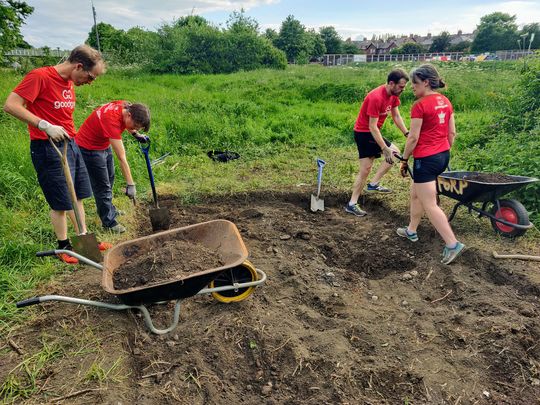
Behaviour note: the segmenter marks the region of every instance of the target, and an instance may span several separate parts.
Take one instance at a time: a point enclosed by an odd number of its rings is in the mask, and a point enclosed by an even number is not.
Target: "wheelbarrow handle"
[[[36,253],[36,257],[41,257],[54,256],[56,254],[55,251],[56,250],[51,250],[47,251],[43,251],[39,252]]]
[[[17,308],[20,308],[33,305],[39,304],[41,301],[40,302],[40,297],[33,297],[28,299],[27,299],[17,302],[16,305]]]

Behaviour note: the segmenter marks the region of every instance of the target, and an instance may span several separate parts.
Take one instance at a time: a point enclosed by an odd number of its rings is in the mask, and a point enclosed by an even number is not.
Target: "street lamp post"
[[[101,52],[100,45],[99,35],[97,27],[96,18],[96,13],[93,1],[91,1],[92,7],[93,16],[94,22],[94,28],[96,36],[98,51]]]

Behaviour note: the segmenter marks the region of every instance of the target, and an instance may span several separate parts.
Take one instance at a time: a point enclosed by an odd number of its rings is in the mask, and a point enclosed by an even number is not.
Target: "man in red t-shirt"
[[[122,140],[122,134],[125,129],[132,134],[140,142],[146,142],[148,138],[137,133],[138,130],[148,131],[150,124],[150,113],[148,107],[142,104],[134,104],[124,101],[114,101],[99,107],[91,113],[79,130],[75,139],[78,145],[87,168],[98,212],[104,228],[112,232],[119,233],[125,232],[126,228],[117,221],[118,211],[112,202],[112,189],[114,181],[114,160],[112,154],[111,145],[120,163],[120,167],[127,184],[125,194],[134,200],[136,193],[136,189],[126,157],[125,149]]]
[[[380,130],[390,113],[394,122],[404,135],[408,136],[408,131],[399,113],[400,95],[404,90],[409,79],[407,74],[401,69],[395,69],[389,73],[386,84],[380,86],[368,93],[361,106],[359,114],[354,127],[354,135],[359,155],[359,171],[356,178],[349,203],[345,207],[346,212],[359,216],[363,216],[367,213],[359,206],[358,201],[372,168],[375,158],[381,158],[381,152],[384,156],[384,160],[368,185],[366,190],[387,193],[392,191],[382,186],[378,183],[393,165],[393,153],[399,153],[399,149],[382,136]]]
[[[76,134],[72,116],[76,101],[74,86],[89,84],[106,70],[101,54],[85,44],[74,48],[66,61],[54,66],[38,68],[28,73],[8,97],[4,106],[4,111],[28,124],[32,162],[36,171],[40,186],[51,209],[50,215],[54,231],[58,240],[58,249],[72,249],[67,234],[66,212],[68,213],[78,234],[86,233],[83,199],[92,195],[87,173],[78,146],[71,140]],[[49,138],[62,148],[64,142],[68,142],[67,157],[77,196],[77,202],[81,215],[81,230],[77,227],[60,159],[50,143]],[[78,263],[76,259],[62,253],[58,258],[68,263]],[[107,247],[103,243],[100,248]]]

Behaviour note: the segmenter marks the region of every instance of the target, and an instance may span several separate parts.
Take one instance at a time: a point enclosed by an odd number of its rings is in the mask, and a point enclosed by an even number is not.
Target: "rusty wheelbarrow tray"
[[[210,293],[217,299],[223,302],[241,301],[249,296],[255,287],[266,281],[266,274],[261,270],[257,269],[247,260],[248,252],[236,227],[232,222],[223,219],[211,221],[165,231],[118,244],[106,254],[103,266],[74,252],[66,250],[55,250],[36,253],[40,257],[64,253],[75,257],[85,263],[102,271],[102,286],[104,290],[118,298],[123,304],[118,304],[54,295],[35,297],[16,303],[18,308],[50,301],[58,301],[117,310],[138,309],[143,313],[145,323],[152,332],[160,334],[167,333],[174,329],[178,324],[180,309],[180,300],[194,295]],[[182,238],[197,243],[217,252],[224,263],[223,266],[193,273],[180,278],[121,290],[115,289],[113,282],[113,275],[127,259],[140,252],[146,252],[162,246],[165,242]],[[172,325],[165,329],[157,329],[153,324],[145,304],[163,303],[176,300]]]
[[[507,181],[498,183],[476,180],[474,179],[476,175],[489,173],[466,171],[448,171],[438,176],[437,183],[437,189],[438,193],[458,201],[454,206],[449,218],[449,222],[453,219],[459,207],[464,206],[468,208],[469,212],[474,211],[478,213],[480,217],[484,216],[489,217],[494,230],[503,236],[510,237],[522,236],[527,230],[533,226],[529,221],[527,210],[520,202],[514,199],[499,199],[504,195],[537,181],[539,179],[523,176],[505,175]],[[482,203],[481,209],[473,203]],[[488,211],[488,204],[492,204],[492,208]]]

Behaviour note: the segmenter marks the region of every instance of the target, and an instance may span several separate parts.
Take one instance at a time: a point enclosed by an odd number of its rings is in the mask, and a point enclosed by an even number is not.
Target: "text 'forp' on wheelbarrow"
[[[181,299],[201,294],[211,293],[213,297],[222,302],[236,302],[244,300],[253,292],[255,287],[266,281],[266,274],[261,270],[257,269],[247,260],[248,252],[236,227],[232,222],[225,220],[215,220],[169,230],[118,244],[109,250],[105,257],[103,266],[69,250],[55,250],[37,253],[40,257],[63,253],[76,257],[80,261],[102,271],[102,288],[117,298],[121,304],[89,300],[66,296],[48,295],[30,298],[17,303],[18,308],[50,301],[57,301],[97,307],[114,310],[137,309],[142,312],[147,327],[154,333],[161,334],[170,332],[178,325]],[[215,252],[223,262],[222,266],[175,277],[165,281],[123,289],[116,289],[113,281],[115,272],[129,259],[142,252],[152,252],[166,243],[177,239],[191,241]],[[145,305],[162,303],[176,300],[172,324],[164,329],[159,329],[154,326],[149,312]]]

